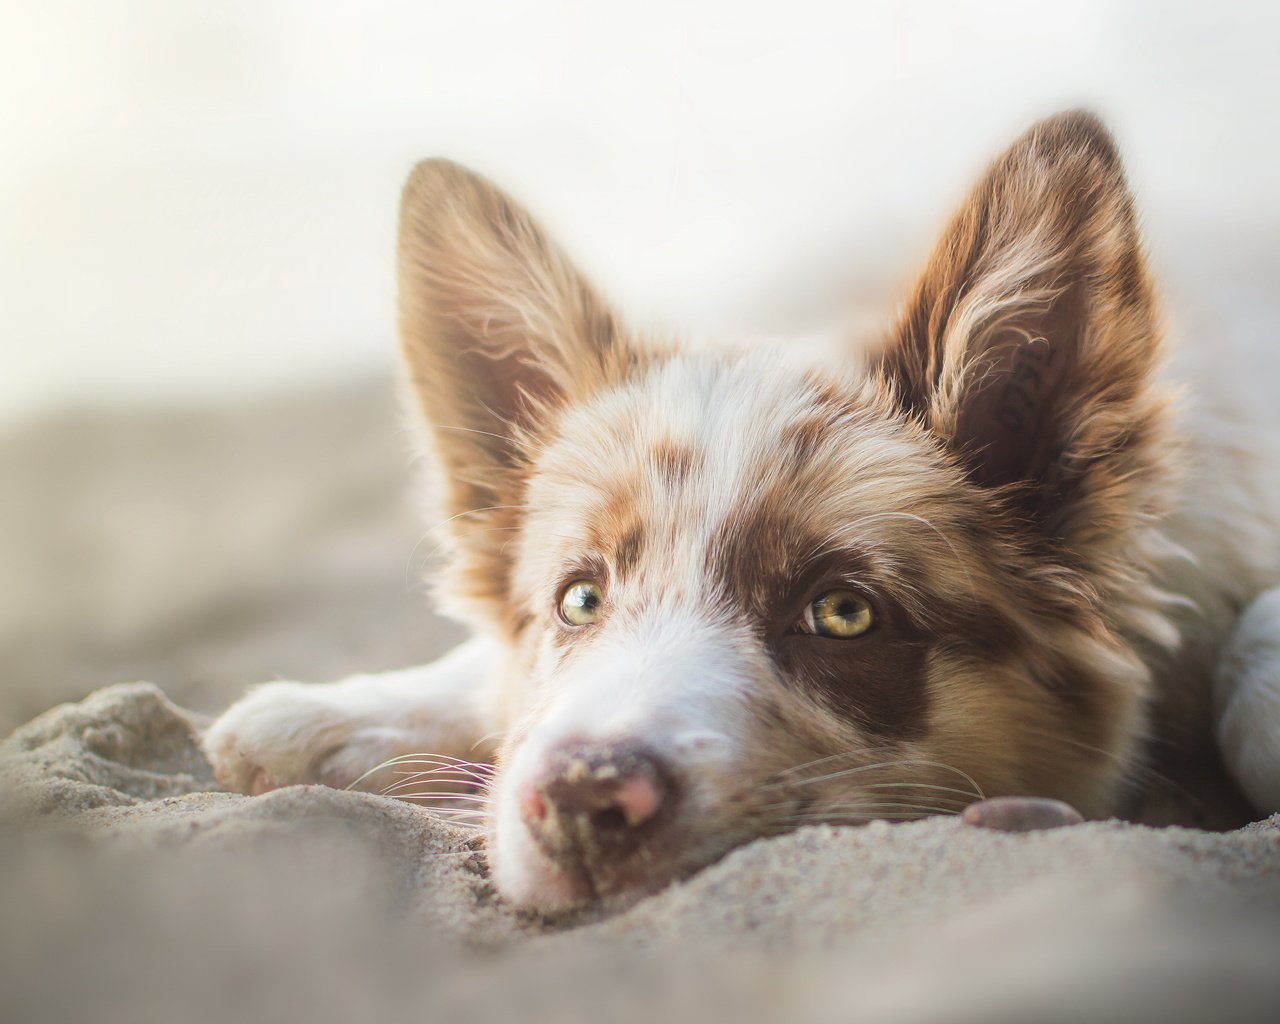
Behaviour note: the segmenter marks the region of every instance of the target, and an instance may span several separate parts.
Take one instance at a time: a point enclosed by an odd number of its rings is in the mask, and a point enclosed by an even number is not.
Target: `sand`
[[[952,819],[846,828],[821,827],[747,845],[695,876],[619,913],[553,923],[511,913],[489,884],[479,842],[419,808],[376,795],[294,786],[256,799],[218,792],[197,741],[206,719],[175,706],[154,685],[116,685],[41,715],[0,743],[1,985],[5,1017],[17,1021],[389,1020],[1012,1021],[1235,1021],[1280,1019],[1280,816],[1226,835],[1101,822],[1019,836],[974,828]]]

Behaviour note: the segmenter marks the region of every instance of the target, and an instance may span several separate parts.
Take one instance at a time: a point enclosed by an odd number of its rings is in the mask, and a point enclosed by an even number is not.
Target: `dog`
[[[298,782],[368,787],[375,767],[427,765],[418,775],[480,783],[469,813],[483,828],[495,887],[513,906],[549,914],[595,902],[621,905],[698,870],[746,841],[816,823],[845,824],[954,812],[983,796],[1024,794],[1066,801],[1088,818],[1139,817],[1182,765],[1224,765],[1222,808],[1247,794],[1254,812],[1280,809],[1280,438],[1235,422],[1232,400],[1188,407],[1164,369],[1162,319],[1116,145],[1096,116],[1072,111],[1037,123],[990,166],[947,227],[891,328],[871,344],[818,353],[800,346],[694,347],[631,333],[525,210],[480,176],[442,159],[417,165],[403,192],[398,250],[400,326],[408,385],[419,404],[442,498],[440,605],[475,636],[434,665],[322,685],[267,683],[234,705],[206,733],[205,748],[223,785],[248,794]]]

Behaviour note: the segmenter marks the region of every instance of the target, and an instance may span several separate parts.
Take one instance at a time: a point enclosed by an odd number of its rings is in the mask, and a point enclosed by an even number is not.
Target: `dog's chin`
[[[546,858],[533,851],[528,851],[518,858],[507,856],[494,860],[494,880],[501,895],[519,911],[550,916],[569,913],[591,905],[598,897],[588,880],[567,874]]]
[[[678,870],[678,866],[647,862],[642,870],[611,872],[608,877],[593,876],[581,870],[566,869],[545,855],[529,837],[520,836],[515,839],[492,837],[490,845],[493,878],[501,896],[519,911],[549,916],[572,914],[588,910],[611,913],[623,910],[696,869]]]
[[[586,912],[608,914],[619,912],[685,878],[723,856],[731,846],[706,851],[706,856],[668,859],[650,856],[636,859],[590,874],[583,870],[567,869],[546,855],[523,829],[516,829],[513,835],[498,831],[490,836],[489,847],[493,880],[501,896],[518,911],[552,917]]]

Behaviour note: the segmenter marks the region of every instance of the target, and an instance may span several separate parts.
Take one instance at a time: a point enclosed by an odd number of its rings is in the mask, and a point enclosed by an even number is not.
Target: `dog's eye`
[[[583,626],[593,623],[600,617],[603,595],[598,585],[588,580],[579,580],[572,583],[565,589],[560,602],[560,615],[566,623],[576,626]]]
[[[860,636],[870,629],[874,621],[874,612],[869,601],[853,590],[837,589],[824,594],[809,604],[803,614],[802,629],[819,636],[844,639]]]

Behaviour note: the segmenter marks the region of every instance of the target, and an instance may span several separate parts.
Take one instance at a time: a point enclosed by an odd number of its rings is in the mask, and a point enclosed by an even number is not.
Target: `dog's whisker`
[[[896,811],[907,812],[918,815],[936,815],[951,816],[959,814],[965,806],[944,805],[928,803],[897,802],[883,803],[874,802],[852,805],[855,810],[866,808],[879,811]],[[832,808],[837,810],[851,805],[837,804]]]
[[[812,785],[849,777],[870,772],[906,767],[910,764],[905,761],[884,761],[866,764],[808,777],[789,783],[793,786]]]
[[[418,774],[451,775],[481,783],[488,783],[492,777],[460,766],[439,764],[438,762],[417,759],[412,761],[401,762],[399,766],[389,766],[385,770],[397,775]]]
[[[465,783],[469,786],[475,785],[477,775],[473,772],[469,772],[464,768],[458,768],[451,764],[443,764],[433,768],[423,768],[416,772],[412,772],[405,768],[388,768],[387,770],[395,776],[416,776],[420,778],[426,776],[444,776],[442,782],[456,782]],[[458,778],[452,778],[448,776],[458,776]]]
[[[408,771],[401,768],[389,769],[394,774],[404,776],[426,777],[431,776],[443,776],[440,781],[450,781],[462,784],[484,787],[490,784],[493,778],[470,770],[456,766],[446,765],[418,771]],[[421,762],[408,762],[412,764]]]
[[[840,803],[832,805],[833,810],[839,811],[847,807],[857,810],[866,809],[896,811],[930,815],[956,815],[964,808],[930,803],[916,803],[904,801],[879,802],[873,801],[868,803]]]
[[[416,790],[414,794],[416,798],[427,798],[479,806],[484,806],[493,802],[488,798],[482,797],[468,793],[453,793],[435,790]],[[411,789],[418,784],[415,780],[409,780],[396,786],[389,787],[381,792],[379,795],[400,797],[405,794],[405,790]]]
[[[472,792],[460,792],[441,789],[425,789],[423,780],[409,779],[400,783],[392,785],[381,791],[381,795],[389,795],[412,789],[424,794],[428,793],[437,794],[439,798],[457,801],[465,801],[477,804],[487,804],[491,802],[492,798]]]
[[[844,810],[907,811],[918,814],[944,814],[953,815],[958,813],[964,808],[932,803],[916,803],[907,801],[861,800],[830,803],[825,811],[811,806],[801,813],[814,813],[839,812]],[[795,807],[794,802],[780,802],[763,806],[761,810],[782,810]]]
[[[410,765],[429,765],[444,770],[452,770],[486,778],[490,777],[493,773],[492,767],[488,765],[446,760],[435,755],[415,755],[411,758],[398,761],[396,765],[389,765],[385,767],[400,767]]]
[[[408,778],[397,783],[393,783],[379,791],[380,795],[390,795],[410,789],[416,789],[422,792],[438,792],[442,797],[447,796],[453,799],[463,799],[479,803],[489,803],[492,798],[475,789],[466,788],[465,784],[459,783],[457,788],[447,787],[448,781],[444,779],[446,786],[440,786],[440,779]],[[430,790],[423,788],[430,786]]]
[[[981,794],[968,790],[925,783],[902,781],[864,784],[862,788],[869,789],[896,789],[900,788],[925,790],[955,794],[970,801],[982,798]]]
[[[777,777],[787,776],[842,759],[853,757],[861,757],[869,755],[891,753],[891,747],[864,747],[842,751],[827,755],[805,762],[790,766],[776,773]]]
[[[820,776],[807,778],[791,783],[795,786],[811,785],[848,777],[871,771],[910,767],[930,767],[952,772],[964,778],[982,799],[984,796],[982,789],[967,772],[946,763],[914,758],[870,764],[832,772]]]
[[[420,759],[430,759],[438,763],[458,765],[479,770],[490,771],[496,770],[490,762],[476,762],[441,753],[429,752],[420,752],[412,754],[403,755],[395,760]]]
[[[418,763],[439,765],[451,763],[460,766],[464,765],[476,771],[487,769],[492,773],[493,767],[482,763],[464,762],[459,759],[441,760],[447,755],[438,755],[427,753],[410,753],[390,758],[374,766],[347,785],[344,789],[352,790],[362,782],[379,771],[401,765]]]
[[[473,768],[478,769],[486,770],[491,772],[495,770],[493,764],[489,762],[476,762],[456,757],[452,755],[440,753],[428,753],[430,754],[414,755],[434,758],[446,762]]]

